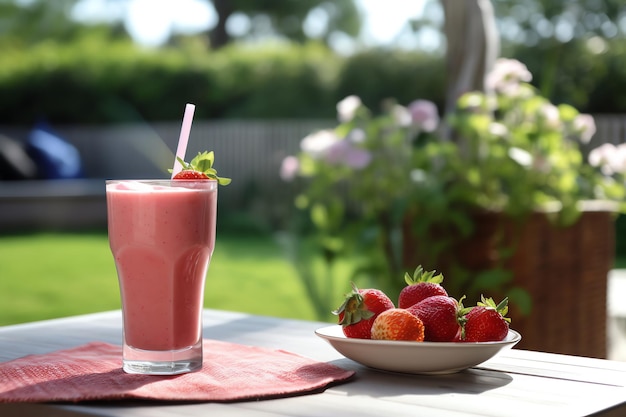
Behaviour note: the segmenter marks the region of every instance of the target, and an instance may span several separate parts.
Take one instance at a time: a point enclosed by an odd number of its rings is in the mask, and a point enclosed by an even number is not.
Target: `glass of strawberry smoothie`
[[[213,180],[107,180],[106,185],[109,242],[118,274],[123,314],[123,370],[128,373],[168,375],[189,372],[200,369],[202,365],[202,314],[206,273],[214,249],[218,182]]]

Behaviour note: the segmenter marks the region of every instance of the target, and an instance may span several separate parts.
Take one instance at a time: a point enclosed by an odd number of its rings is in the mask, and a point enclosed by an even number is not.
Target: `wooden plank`
[[[496,370],[509,373],[532,375],[598,384],[610,385],[623,388],[625,384],[626,363],[609,361],[604,361],[600,359],[578,357],[519,350],[509,353],[504,353],[478,366],[478,368]]]
[[[205,336],[227,341],[286,350],[357,371],[357,375],[351,382],[330,387],[324,393],[281,399],[220,404],[214,403],[164,405],[153,402],[111,402],[95,404],[61,405],[0,405],[0,416],[52,415],[147,416],[282,416],[357,415],[362,417],[387,415],[470,416],[516,416],[539,415],[582,416],[598,412],[621,413],[625,410],[611,409],[618,404],[626,408],[626,364],[601,360],[518,350],[514,349],[497,356],[479,367],[451,375],[426,376],[391,373],[369,369],[341,356],[324,341],[312,335],[314,330],[328,324],[207,310],[205,314],[204,326]],[[121,338],[121,315],[118,311],[0,328],[0,360],[13,359],[28,353],[41,353],[97,340],[118,343]]]

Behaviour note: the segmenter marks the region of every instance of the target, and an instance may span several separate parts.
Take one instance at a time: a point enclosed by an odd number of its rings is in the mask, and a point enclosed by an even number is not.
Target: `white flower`
[[[601,169],[602,173],[609,176],[618,173],[626,173],[626,144],[621,144],[617,146],[610,143],[606,143],[594,149],[589,153],[588,160],[590,165]]]
[[[573,120],[574,128],[580,135],[580,141],[585,144],[589,143],[591,139],[596,132],[596,125],[593,116],[586,114],[580,114]]]
[[[530,167],[533,163],[533,158],[531,154],[525,150],[515,147],[511,147],[508,152],[509,157],[515,161],[520,165],[526,167]]]
[[[422,183],[426,181],[427,176],[424,170],[420,169],[415,169],[410,171],[410,180],[416,183]]]
[[[559,129],[562,125],[560,118],[559,110],[554,104],[548,103],[541,106],[538,111],[540,120],[542,120],[547,127],[555,130]]]
[[[350,122],[355,116],[357,111],[362,105],[362,101],[358,96],[354,95],[350,95],[345,98],[338,103],[336,107],[337,111],[338,119],[341,123]]]
[[[283,159],[280,169],[280,177],[285,181],[292,181],[296,176],[298,172],[299,168],[299,161],[297,157],[293,156],[288,156]]]
[[[408,109],[401,105],[395,104],[391,110],[391,114],[394,120],[399,126],[403,127],[410,126],[412,122],[412,116]]]
[[[427,132],[432,132],[437,129],[439,122],[439,116],[437,107],[433,102],[426,100],[416,100],[409,104],[408,109],[413,125],[418,127]]]
[[[488,89],[500,92],[506,95],[513,95],[517,94],[521,82],[530,82],[532,79],[532,75],[526,66],[518,60],[502,58],[499,58],[496,62],[493,69],[487,74],[486,81],[486,85]]]
[[[491,124],[490,122],[488,129],[489,133],[495,136],[500,137],[505,137],[508,133],[509,132],[508,128],[504,124],[497,122],[492,122]]]
[[[364,142],[366,138],[366,134],[364,130],[359,128],[358,128],[351,130],[346,137],[346,139],[355,144],[362,143]]]
[[[613,168],[616,173],[625,174],[626,172],[626,143],[623,143],[616,146],[617,151],[614,159],[613,160]]]
[[[609,143],[605,143],[600,146],[591,150],[589,154],[588,159],[590,165],[595,167],[599,167],[607,162],[608,158],[607,154],[608,155],[616,151],[615,145]]]
[[[320,130],[309,135],[302,139],[300,146],[302,151],[310,155],[312,158],[317,159],[323,158],[329,148],[334,144],[340,140],[333,130]]]
[[[519,84],[515,85],[509,85],[508,89],[501,94],[517,100],[522,101],[526,100],[531,99],[536,95],[536,93],[533,86],[529,84]]]

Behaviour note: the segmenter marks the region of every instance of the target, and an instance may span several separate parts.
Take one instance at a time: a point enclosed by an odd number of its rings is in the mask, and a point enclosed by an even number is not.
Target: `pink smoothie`
[[[167,180],[159,187],[127,181],[107,184],[108,225],[110,246],[115,260],[120,285],[124,320],[124,336],[126,344],[136,349],[151,350],[178,350],[194,345],[201,339],[201,316],[204,294],[204,286],[208,265],[214,249],[217,196],[217,181],[180,182],[180,186],[170,187]],[[190,184],[188,189],[183,183]]]

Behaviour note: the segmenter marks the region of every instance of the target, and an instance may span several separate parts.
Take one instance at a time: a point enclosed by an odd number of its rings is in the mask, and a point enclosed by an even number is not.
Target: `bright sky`
[[[135,40],[145,45],[158,45],[164,42],[172,29],[185,33],[193,33],[213,27],[216,22],[216,14],[210,2],[203,0],[131,0],[127,3],[122,1],[116,6],[103,0],[82,0],[75,10],[75,17],[85,21],[100,21],[126,15],[125,22],[128,31]],[[355,0],[364,13],[364,24],[362,42],[368,46],[393,43],[399,46],[412,47],[418,41],[414,35],[408,36],[407,23],[409,19],[420,16],[425,0]]]

